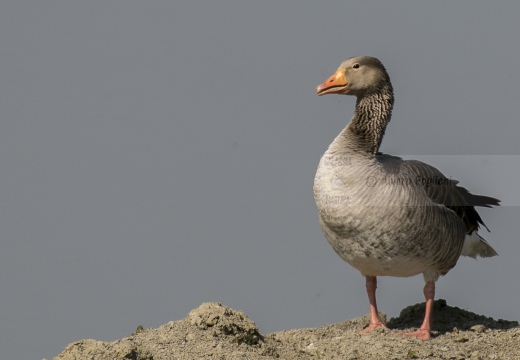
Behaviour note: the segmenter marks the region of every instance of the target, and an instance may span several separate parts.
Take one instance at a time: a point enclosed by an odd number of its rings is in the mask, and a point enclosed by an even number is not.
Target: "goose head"
[[[374,92],[378,92],[386,86],[384,85],[390,85],[390,79],[388,74],[381,61],[376,58],[367,56],[360,56],[350,58],[341,63],[341,64],[334,74],[323,83],[316,88],[316,92],[319,96],[327,94],[353,95],[358,97],[362,97]]]

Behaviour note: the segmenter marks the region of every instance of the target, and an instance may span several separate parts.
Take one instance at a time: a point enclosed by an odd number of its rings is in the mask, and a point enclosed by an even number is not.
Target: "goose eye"
[[[361,66],[360,65],[356,63],[356,64],[353,65],[354,70],[355,69],[357,69]]]

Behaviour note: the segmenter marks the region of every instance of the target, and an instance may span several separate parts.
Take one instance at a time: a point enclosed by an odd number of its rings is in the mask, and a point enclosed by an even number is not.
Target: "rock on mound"
[[[399,317],[388,321],[388,325],[397,331],[375,331],[361,337],[358,332],[370,322],[368,316],[318,328],[283,331],[263,336],[254,323],[241,311],[232,309],[215,302],[205,303],[190,312],[186,318],[163,325],[156,329],[144,329],[140,327],[131,336],[112,342],[84,340],[69,344],[55,360],[90,359],[103,360],[230,359],[375,359],[383,358],[394,359],[417,359],[421,358],[436,359],[509,359],[520,358],[520,329],[515,321],[495,320],[447,305],[443,299],[435,302],[436,307],[433,339],[426,342],[408,339],[399,335],[400,330],[417,327],[421,320],[424,304],[420,304],[404,309]]]
[[[112,342],[106,342],[91,340],[83,340],[69,344],[55,360],[89,359],[104,360],[141,360],[184,359],[197,359],[202,357],[220,359],[243,358],[244,354],[269,355],[269,348],[261,345],[263,338],[255,324],[241,311],[232,309],[215,302],[203,303],[203,304],[189,313],[187,318],[177,321],[173,321],[154,329],[144,329],[140,326],[137,331],[128,337]]]
[[[504,330],[520,326],[517,321],[510,321],[501,319],[495,320],[493,318],[480,315],[455,307],[448,306],[445,299],[438,299],[434,303],[433,317],[434,315],[433,326],[436,333],[444,333],[449,332],[456,328],[459,330],[470,330],[476,326],[476,327],[500,330]],[[423,320],[425,309],[425,303],[410,306],[402,310],[398,318],[393,318],[386,324],[393,329],[408,329],[412,326],[419,327]]]
[[[237,344],[257,345],[263,338],[254,322],[249,319],[246,314],[239,310],[234,310],[230,308],[226,307],[219,303],[213,302],[209,303],[203,303],[200,307],[193,310],[188,314],[188,319],[191,326],[203,331],[202,333],[206,339],[210,335],[212,339],[218,338],[222,338]],[[185,337],[189,340],[197,338],[201,333],[197,331],[192,331]],[[208,328],[212,331],[207,332]]]

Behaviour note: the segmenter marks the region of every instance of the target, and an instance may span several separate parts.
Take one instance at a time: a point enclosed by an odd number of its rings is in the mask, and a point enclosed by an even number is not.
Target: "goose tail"
[[[462,250],[461,255],[471,257],[475,259],[479,256],[483,258],[488,257],[492,257],[498,255],[496,251],[492,248],[486,240],[479,235],[476,230],[466,235],[463,246]]]

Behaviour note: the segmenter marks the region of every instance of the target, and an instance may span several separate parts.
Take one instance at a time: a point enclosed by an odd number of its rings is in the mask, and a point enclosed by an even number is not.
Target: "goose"
[[[491,197],[472,194],[463,187],[457,185],[458,181],[446,177],[435,167],[416,160],[407,160],[379,152],[379,148],[391,117],[394,101],[393,88],[388,74],[380,59],[368,56],[359,56],[344,60],[333,75],[315,89],[318,96],[329,94],[352,95],[357,98],[354,114],[349,123],[333,141],[320,160],[314,180],[313,192],[318,211],[320,226],[328,242],[340,257],[364,276],[370,307],[370,323],[360,334],[382,328],[387,329],[379,317],[376,299],[377,276],[409,277],[422,273],[425,283],[423,293],[426,301],[423,322],[418,330],[403,335],[422,340],[431,339],[431,322],[436,280],[455,266],[460,255],[472,257],[492,257],[498,253],[477,233],[481,225],[487,228],[474,206],[490,207],[499,205],[500,200]]]

